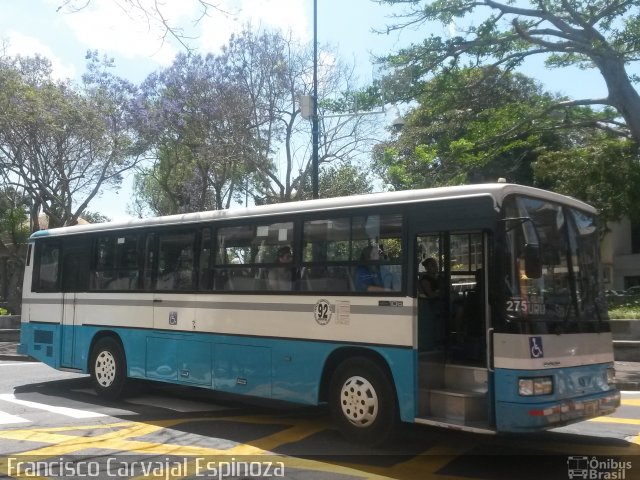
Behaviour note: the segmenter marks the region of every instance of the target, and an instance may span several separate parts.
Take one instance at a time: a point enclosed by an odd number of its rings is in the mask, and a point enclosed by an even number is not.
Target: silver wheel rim
[[[115,358],[111,352],[106,350],[100,352],[96,358],[94,371],[97,383],[102,387],[107,388],[113,384],[116,373],[116,362]]]
[[[340,401],[343,414],[353,426],[364,428],[371,426],[377,417],[379,409],[379,404],[377,395],[373,386],[367,379],[359,376],[354,376],[346,380],[341,390],[340,397]]]

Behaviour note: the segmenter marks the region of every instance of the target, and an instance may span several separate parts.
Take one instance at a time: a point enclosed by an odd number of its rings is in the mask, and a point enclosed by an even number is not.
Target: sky
[[[169,38],[163,41],[161,27],[138,12],[125,11],[121,6],[125,0],[90,0],[87,7],[75,13],[59,8],[66,0],[0,0],[0,37],[9,55],[29,55],[40,54],[51,60],[55,76],[62,78],[79,79],[85,69],[86,50],[95,50],[114,58],[116,66],[114,73],[139,84],[152,72],[170,65],[175,55],[185,48]],[[186,32],[194,37],[189,44],[202,53],[218,51],[232,33],[248,22],[253,25],[288,30],[301,39],[311,41],[313,37],[313,0],[208,0],[220,7],[220,11],[212,10],[194,26],[194,19],[199,18],[200,6],[198,0],[162,0],[167,18],[173,23],[186,28]],[[399,49],[432,33],[446,35],[448,30],[437,26],[435,31],[428,31],[424,26],[420,29],[388,34],[373,33],[373,29],[383,30],[391,21],[388,15],[398,12],[398,8],[377,5],[370,0],[317,0],[318,43],[334,45],[343,60],[355,62],[359,76],[364,83],[376,75],[370,55],[382,55]],[[577,98],[606,96],[605,84],[597,73],[565,69],[551,71],[545,70],[541,60],[527,63],[521,71],[540,80],[549,90]],[[114,220],[126,218],[131,191],[129,182],[125,181],[120,192],[116,194],[106,192],[89,206],[90,211],[101,213]],[[88,0],[73,0],[78,5],[84,5]],[[154,0],[138,0],[149,4]]]

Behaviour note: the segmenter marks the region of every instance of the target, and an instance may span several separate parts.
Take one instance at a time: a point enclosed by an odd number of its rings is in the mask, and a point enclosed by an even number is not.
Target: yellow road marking
[[[319,422],[305,422],[301,424],[297,421],[258,417],[204,417],[156,421],[145,423],[127,422],[99,425],[58,427],[0,431],[0,438],[51,444],[13,455],[13,458],[28,457],[30,461],[43,460],[77,452],[87,449],[101,449],[130,454],[179,455],[189,457],[219,457],[228,462],[231,457],[235,458],[249,455],[262,457],[275,455],[268,450],[288,443],[295,442],[326,428]],[[289,425],[287,429],[256,440],[250,444],[240,444],[228,449],[218,449],[166,443],[159,443],[135,440],[140,437],[181,424],[202,421],[238,421],[265,424],[271,423]],[[374,479],[388,478],[372,474],[350,467],[291,457],[277,456],[289,467],[326,472],[340,473],[346,475]],[[106,433],[88,436],[65,434],[59,432],[79,431],[108,430]],[[0,474],[9,475],[8,458],[0,459]],[[192,460],[188,465],[194,465]]]
[[[173,419],[144,422],[116,422],[108,424],[74,425],[63,427],[40,428],[0,431],[0,438],[22,441],[44,443],[49,445],[10,455],[14,458],[24,457],[32,460],[54,458],[88,449],[96,449],[128,454],[195,457],[188,460],[185,475],[191,475],[195,469],[195,458],[220,459],[221,462],[240,461],[243,457],[252,456],[250,461],[260,461],[283,462],[287,468],[300,469],[344,475],[371,480],[396,479],[411,479],[432,476],[454,458],[473,448],[475,442],[463,441],[454,445],[440,445],[430,448],[408,460],[392,466],[358,465],[348,462],[324,461],[279,455],[272,453],[278,447],[297,442],[326,429],[326,423],[319,420],[304,421],[298,418],[282,418],[263,416],[229,416]],[[221,449],[147,441],[138,439],[162,430],[190,423],[206,422],[234,422],[281,425],[287,428],[243,444],[239,444],[227,449]],[[628,448],[588,445],[580,447],[596,454],[621,454]],[[640,420],[614,417],[600,417],[589,421],[595,422],[640,425]],[[547,451],[567,452],[567,445],[552,443],[544,446]],[[0,458],[0,474],[8,475],[8,457]],[[640,442],[640,434],[628,446],[634,450]],[[536,441],[524,441],[521,445],[536,444]],[[85,432],[78,435],[69,432]]]
[[[640,419],[635,419],[615,417],[605,416],[603,417],[599,417],[587,420],[590,422],[607,423],[625,424],[636,425],[640,425]]]
[[[640,406],[640,398],[631,398],[627,399],[623,398],[621,402],[621,405],[628,406]]]

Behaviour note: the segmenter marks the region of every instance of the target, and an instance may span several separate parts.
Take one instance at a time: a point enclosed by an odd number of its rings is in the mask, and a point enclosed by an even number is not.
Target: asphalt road
[[[77,465],[94,466],[103,478],[142,476],[168,478],[268,478],[264,471],[270,462],[272,472],[281,462],[285,478],[308,479],[386,478],[403,479],[439,478],[512,479],[568,478],[570,467],[584,467],[585,458],[599,469],[594,471],[601,479],[616,472],[620,478],[640,478],[640,394],[624,393],[624,404],[616,415],[532,435],[483,435],[411,425],[402,427],[394,442],[382,449],[371,449],[348,443],[333,428],[323,408],[296,408],[240,402],[197,389],[168,387],[145,383],[128,400],[107,402],[94,395],[87,377],[57,371],[38,363],[0,362],[0,474],[17,475],[16,461],[55,460],[61,469],[69,466],[66,477],[82,478],[82,471],[71,470]],[[584,474],[579,468],[571,473]],[[623,460],[632,465],[614,463]]]

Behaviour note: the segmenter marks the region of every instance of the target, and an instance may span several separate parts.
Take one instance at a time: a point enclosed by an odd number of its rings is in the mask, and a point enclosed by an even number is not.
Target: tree
[[[432,35],[421,44],[413,45],[388,58],[390,67],[394,69],[393,82],[396,95],[410,99],[418,92],[428,74],[448,71],[453,66],[490,64],[511,71],[531,56],[544,55],[548,67],[577,66],[581,68],[596,68],[606,82],[608,94],[605,98],[562,100],[555,106],[561,108],[579,105],[603,105],[613,108],[607,112],[618,114],[598,119],[594,126],[612,130],[621,135],[631,138],[640,146],[640,98],[632,83],[639,80],[625,70],[629,64],[638,60],[640,52],[640,5],[637,1],[611,0],[518,2],[499,2],[492,0],[443,0],[428,2],[413,0],[373,0],[379,3],[407,6],[409,10],[398,18],[398,23],[388,27],[388,31],[424,24],[432,21],[455,27],[457,33],[448,38]],[[616,116],[622,117],[622,124]]]
[[[313,48],[299,43],[277,31],[254,33],[249,27],[231,39],[224,52],[231,77],[241,86],[252,101],[252,132],[255,142],[257,155],[251,160],[248,170],[256,172],[252,177],[253,190],[251,194],[255,203],[276,203],[311,197],[312,154],[310,140],[310,123],[300,117],[300,96],[312,94]],[[345,165],[363,157],[377,140],[377,124],[371,116],[359,115],[355,112],[353,99],[361,99],[352,67],[341,62],[325,46],[318,55],[319,164],[321,170],[333,164]]]
[[[373,150],[378,173],[397,190],[493,180],[504,177],[510,181],[532,185],[534,181],[531,166],[541,149],[558,147],[558,134],[548,127],[552,124],[548,118],[540,115],[553,98],[531,79],[523,75],[504,72],[495,67],[467,69],[453,69],[446,74],[440,74],[424,84],[417,100],[418,105],[406,115],[406,122],[400,133],[388,142],[381,144]],[[527,119],[536,118],[535,122]]]
[[[179,55],[171,67],[149,77],[143,86],[144,98],[141,119],[142,130],[148,129],[147,137],[154,139],[155,164],[136,177],[138,212],[148,206],[152,212],[165,214],[214,208],[228,208],[232,201],[262,204],[310,198],[311,152],[309,123],[300,116],[299,97],[310,92],[312,59],[310,50],[278,31],[255,32],[248,26],[242,33],[232,36],[220,55]],[[348,92],[355,92],[351,70],[327,55],[320,66],[321,118],[320,165],[327,167],[333,164],[342,166],[361,156],[373,142],[375,125],[371,118],[358,115],[321,115],[343,113],[354,104],[342,99],[355,97]]]
[[[597,207],[604,221],[616,221],[625,216],[635,220],[640,220],[640,193],[637,186],[640,185],[640,167],[638,163],[636,146],[630,140],[618,138],[606,132],[591,132],[588,136],[575,143],[575,147],[561,151],[542,153],[534,166],[535,176],[556,191],[579,198]]]
[[[136,188],[139,214],[146,204],[154,214],[163,215],[229,207],[253,148],[253,140],[249,128],[251,111],[250,100],[230,78],[220,58],[210,54],[206,56],[180,54],[169,68],[149,76],[142,85],[142,97],[139,110],[138,127],[153,148],[154,164],[136,175]]]
[[[339,165],[331,165],[325,168],[319,179],[319,194],[320,198],[328,198],[361,194],[372,193],[374,188],[374,184],[369,171],[366,170],[360,166],[349,164],[341,164]],[[311,184],[304,186],[303,190],[306,195],[299,200],[307,200],[312,198]]]
[[[637,217],[639,213],[636,180],[640,181],[640,169],[633,141],[593,126],[607,112],[597,112],[586,106],[567,107],[561,119],[549,115],[549,105],[560,100],[542,89],[534,80],[521,74],[504,72],[495,67],[453,69],[425,83],[417,105],[407,116],[406,123],[401,132],[374,150],[375,168],[385,181],[397,189],[405,189],[490,181],[503,177],[512,182],[552,189],[584,200],[597,207],[605,220],[616,220],[625,215]]]
[[[98,212],[84,211],[81,217],[86,221],[91,224],[98,223],[104,223],[112,221],[110,218]]]
[[[0,299],[7,302],[8,309],[11,313],[19,314],[21,309],[22,283],[27,240],[30,233],[28,218],[27,214],[29,205],[29,199],[24,192],[10,187],[0,189]]]
[[[140,146],[131,122],[134,88],[131,84],[112,75],[106,70],[111,64],[99,61],[96,54],[88,54],[89,65],[80,90],[68,82],[59,82],[51,79],[49,62],[42,58],[3,58],[0,64],[0,173],[4,185],[16,189],[23,189],[30,198],[30,218],[33,230],[39,230],[39,216],[41,212],[47,215],[49,227],[74,225],[91,200],[105,187],[118,188],[122,179],[122,173],[134,166],[144,148]]]

